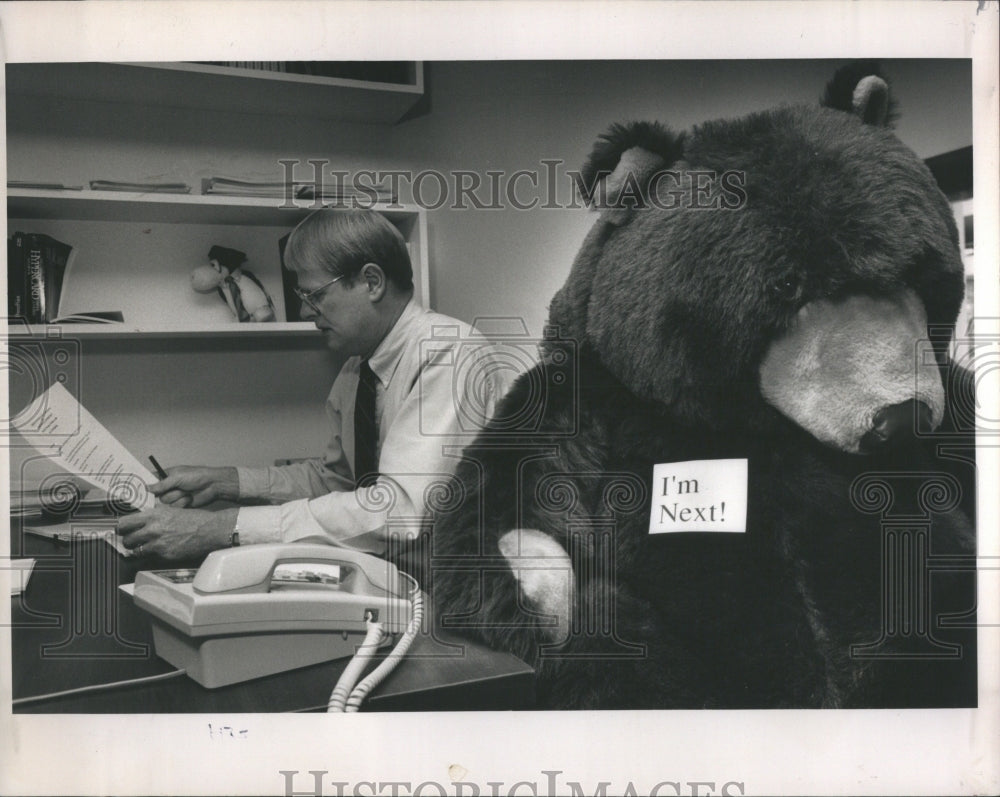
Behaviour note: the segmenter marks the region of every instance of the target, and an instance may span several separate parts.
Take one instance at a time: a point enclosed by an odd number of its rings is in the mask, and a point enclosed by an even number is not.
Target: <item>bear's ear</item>
[[[633,122],[624,125],[616,124],[598,139],[581,172],[576,175],[578,187],[587,204],[605,211],[626,211],[647,205],[650,178],[658,171],[667,168],[683,156],[683,134],[675,135],[662,125],[654,122]]]
[[[866,124],[881,127],[891,127],[896,119],[895,103],[890,91],[888,82],[882,74],[877,61],[856,61],[839,69],[827,85],[821,101],[822,106],[853,113]]]

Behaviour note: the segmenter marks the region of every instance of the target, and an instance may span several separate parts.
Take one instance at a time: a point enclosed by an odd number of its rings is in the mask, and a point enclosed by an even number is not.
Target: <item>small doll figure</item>
[[[208,254],[210,264],[194,268],[191,275],[192,288],[201,293],[207,293],[215,289],[226,302],[239,322],[264,322],[276,320],[273,302],[261,283],[252,272],[241,267],[247,259],[243,252],[219,246],[212,246]]]

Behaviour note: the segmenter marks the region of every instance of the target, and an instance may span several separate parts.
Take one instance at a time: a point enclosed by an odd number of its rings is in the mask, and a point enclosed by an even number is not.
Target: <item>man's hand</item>
[[[149,489],[162,503],[176,507],[200,507],[218,500],[238,501],[239,497],[239,486],[237,469],[232,467],[177,466],[169,469],[167,478],[152,484]]]
[[[167,506],[157,506],[151,511],[122,516],[119,520],[118,532],[122,537],[125,547],[133,550],[141,556],[155,555],[165,559],[178,560],[199,558],[214,550],[228,547],[236,524],[238,509],[231,509],[215,512],[200,510],[179,509]]]

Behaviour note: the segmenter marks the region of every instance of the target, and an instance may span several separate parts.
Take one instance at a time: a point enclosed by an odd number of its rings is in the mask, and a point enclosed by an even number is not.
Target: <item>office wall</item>
[[[344,124],[302,117],[210,113],[183,108],[150,108],[69,100],[30,101],[12,96],[8,108],[8,178],[84,183],[97,177],[126,180],[178,180],[197,185],[201,177],[220,174],[251,179],[280,178],[279,159],[329,159],[331,168],[433,170],[448,175],[457,170],[502,172],[501,185],[520,169],[539,174],[539,189],[519,179],[521,201],[550,199],[545,161],[560,160],[555,205],[572,201],[565,169],[579,169],[597,135],[613,121],[656,118],[679,130],[710,118],[733,116],[784,102],[814,102],[838,62],[481,62],[429,63],[430,112],[393,127]],[[161,461],[264,464],[277,456],[303,456],[317,452],[323,399],[338,365],[316,344],[303,339],[279,339],[261,350],[255,341],[228,338],[205,343],[153,340],[85,343],[82,370],[84,403],[138,454],[153,450]],[[428,214],[431,293],[434,308],[467,320],[496,316],[519,319],[533,336],[542,333],[548,300],[563,280],[593,216],[583,208],[518,210],[503,198],[501,209],[453,209],[450,201]],[[940,62],[886,62],[902,107],[897,132],[922,158],[971,144],[970,63]],[[424,200],[437,201],[436,180],[426,178]],[[490,200],[485,187],[477,195]]]
[[[522,168],[545,173],[541,160],[562,158],[570,169],[579,169],[597,137],[614,121],[655,118],[679,131],[706,120],[752,112],[785,102],[815,102],[839,61],[771,62],[596,62],[582,67],[574,63],[431,64],[434,112],[401,127],[412,140],[414,159],[428,167],[443,169],[497,169],[509,175]],[[541,333],[547,301],[565,278],[573,256],[594,218],[587,210],[519,210],[508,207],[501,211],[437,211],[430,216],[433,256],[432,295],[440,308],[466,318],[485,313],[524,315],[532,334]],[[896,131],[922,158],[971,144],[971,70],[968,62],[886,62],[903,113]]]

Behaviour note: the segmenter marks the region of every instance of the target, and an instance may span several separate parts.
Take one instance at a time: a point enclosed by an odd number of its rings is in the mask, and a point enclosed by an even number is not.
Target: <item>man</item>
[[[326,209],[313,213],[296,227],[286,244],[285,264],[296,273],[303,318],[314,322],[333,351],[346,359],[326,402],[331,434],[324,458],[285,466],[254,469],[231,467],[176,467],[150,488],[162,501],[151,511],[123,517],[119,527],[125,546],[140,554],[187,560],[231,545],[317,539],[378,554],[385,552],[389,529],[411,539],[420,532],[426,492],[454,472],[458,450],[468,439],[470,421],[486,422],[509,385],[510,372],[495,362],[493,348],[468,325],[421,308],[413,299],[412,269],[404,240],[394,226],[375,211],[337,211]],[[196,509],[217,500],[277,504],[210,511]],[[456,378],[459,359],[472,356],[475,378]]]

